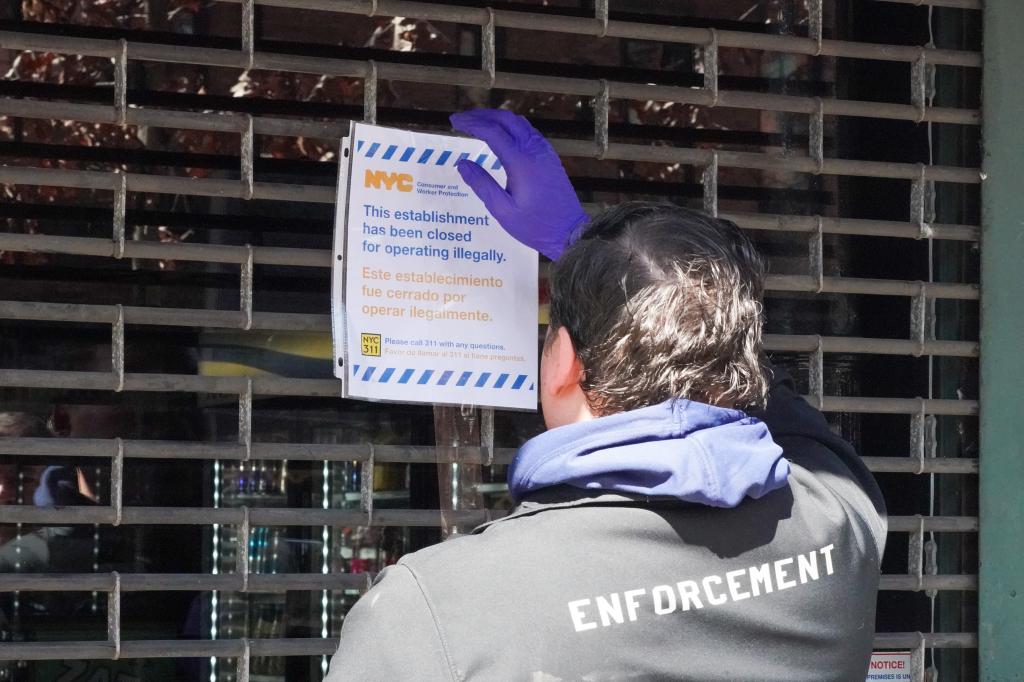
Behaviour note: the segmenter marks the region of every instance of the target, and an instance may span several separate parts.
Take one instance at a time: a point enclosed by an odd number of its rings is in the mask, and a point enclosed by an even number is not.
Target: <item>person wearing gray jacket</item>
[[[508,470],[509,491],[519,504],[509,515],[452,540],[408,555],[384,571],[346,617],[327,681],[476,680],[551,682],[562,680],[681,680],[864,681],[873,642],[875,603],[886,530],[884,504],[874,480],[850,445],[833,434],[822,415],[800,398],[788,376],[765,361],[761,341],[764,262],[734,223],[664,203],[630,201],[590,219],[573,219],[563,169],[550,147],[525,119],[503,112],[478,111],[452,117],[457,128],[486,140],[509,172],[507,188],[488,185],[475,170],[459,167],[465,181],[513,236],[554,258],[549,277],[551,320],[542,354],[539,393],[547,431],[523,444]]]

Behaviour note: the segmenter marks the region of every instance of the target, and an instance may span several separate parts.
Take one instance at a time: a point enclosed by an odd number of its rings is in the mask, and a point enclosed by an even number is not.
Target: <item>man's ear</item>
[[[580,382],[583,377],[583,369],[575,350],[572,340],[564,326],[558,328],[545,352],[549,353],[548,364],[548,375],[546,379],[549,393],[553,395],[564,395],[574,390],[578,390]]]

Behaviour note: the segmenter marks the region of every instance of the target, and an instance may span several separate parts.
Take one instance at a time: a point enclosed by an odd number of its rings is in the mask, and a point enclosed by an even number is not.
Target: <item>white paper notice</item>
[[[912,682],[911,652],[873,652],[867,677],[865,682]]]
[[[335,237],[336,265],[344,265],[342,277],[336,270],[332,289],[335,343],[341,361],[335,372],[345,380],[347,396],[379,400],[536,409],[537,359],[538,255],[509,236],[462,180],[454,164],[463,158],[477,162],[504,185],[506,176],[491,149],[478,140],[415,132],[355,123],[344,143],[350,155],[342,163]]]

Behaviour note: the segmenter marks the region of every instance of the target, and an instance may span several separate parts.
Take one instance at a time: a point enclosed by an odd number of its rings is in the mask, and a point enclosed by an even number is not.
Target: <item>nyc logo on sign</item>
[[[364,187],[371,188],[389,190],[395,190],[403,192],[409,192],[413,190],[413,177],[407,173],[392,172],[366,169],[364,179]]]

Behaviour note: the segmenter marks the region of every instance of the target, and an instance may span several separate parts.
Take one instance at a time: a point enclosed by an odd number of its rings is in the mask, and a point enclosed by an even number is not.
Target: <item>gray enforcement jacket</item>
[[[777,371],[766,411],[759,413],[790,464],[789,486],[729,508],[559,486],[538,491],[520,504],[510,516],[477,528],[474,533],[408,555],[384,571],[346,617],[327,681],[467,680],[553,682],[560,680],[693,680],[864,681],[872,648],[876,596],[886,531],[884,504],[875,482],[851,447],[831,433],[822,415],[797,396],[788,377]]]

